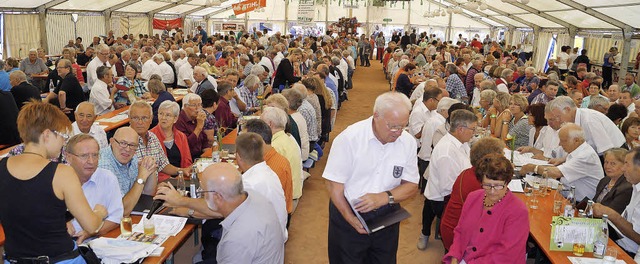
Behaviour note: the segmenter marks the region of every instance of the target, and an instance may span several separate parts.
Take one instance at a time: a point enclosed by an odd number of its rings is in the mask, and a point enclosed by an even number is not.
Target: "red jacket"
[[[179,167],[183,168],[188,167],[192,165],[192,159],[186,135],[178,130],[173,126],[174,140],[174,144],[177,146],[180,153],[181,159]],[[166,156],[167,151],[165,146],[163,142],[164,142],[166,138],[163,132],[161,127],[158,125],[151,129],[150,131],[156,135]],[[164,181],[171,176],[162,172],[158,172],[158,181],[160,182]]]

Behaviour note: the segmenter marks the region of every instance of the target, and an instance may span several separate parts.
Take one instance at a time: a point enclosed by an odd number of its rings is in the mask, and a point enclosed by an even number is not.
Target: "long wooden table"
[[[170,237],[161,245],[164,249],[160,257],[148,257],[144,259],[143,263],[152,264],[159,263],[163,263],[170,258],[177,249],[181,247],[194,231],[196,229],[196,225],[187,223],[183,229],[175,236]],[[114,238],[118,237],[121,233],[119,228],[117,228],[104,235],[104,237]],[[139,223],[141,219],[141,216],[133,215],[135,216],[131,216],[134,223]]]
[[[552,210],[553,208],[553,198],[556,191],[554,191],[545,197],[538,197],[539,203],[539,208],[534,210],[529,208],[530,233],[540,248],[551,262],[555,264],[571,264],[571,261],[567,258],[574,255],[569,251],[550,251],[551,227],[552,218],[554,215]],[[635,261],[621,248],[613,241],[609,239],[608,247],[616,248],[618,252],[618,259],[623,260],[627,263],[635,263]],[[530,198],[521,193],[515,195],[528,205],[528,202]],[[583,257],[593,257],[593,253],[585,252]]]
[[[103,129],[107,132],[111,131],[123,126],[127,125],[130,121],[128,117],[118,122],[101,122],[100,120],[113,117],[125,111],[129,110],[130,106],[126,106],[121,108],[105,114],[98,116],[95,120],[101,125],[107,126]],[[181,102],[184,97],[184,95],[180,93],[178,96],[179,89],[174,89],[172,94],[177,102]]]
[[[237,128],[233,130],[228,134],[222,138],[221,143],[222,144],[235,144],[235,143],[237,136]],[[212,154],[212,149],[207,147],[201,155],[201,157],[206,158],[211,158]]]

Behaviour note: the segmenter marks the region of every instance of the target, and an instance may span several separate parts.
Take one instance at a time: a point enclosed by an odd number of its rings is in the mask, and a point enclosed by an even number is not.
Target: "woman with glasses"
[[[67,231],[65,217],[67,210],[76,218],[84,230],[100,230],[108,213],[103,205],[96,205],[92,211],[82,191],[79,180],[72,168],[48,160],[59,156],[62,147],[70,136],[71,124],[63,112],[51,104],[39,102],[32,102],[25,105],[18,117],[17,123],[21,138],[24,142],[25,148],[21,155],[5,158],[0,161],[0,220],[4,228],[6,237],[5,246],[5,263],[35,263],[36,258],[49,257],[49,263],[85,263],[84,259],[78,255],[77,247]]]
[[[143,98],[151,98],[148,90],[141,81],[137,78],[138,70],[134,64],[128,63],[125,67],[125,75],[121,77],[117,80],[116,85],[118,87],[119,91],[114,98],[115,102],[114,105],[116,109],[120,108],[124,106],[132,104],[133,101]],[[130,90],[133,91],[133,95],[135,95],[135,98],[129,98],[132,93],[126,93]]]
[[[193,164],[192,159],[186,135],[178,130],[174,125],[177,122],[180,111],[179,106],[176,102],[170,101],[163,101],[158,108],[158,125],[151,129],[150,131],[156,135],[161,144],[163,150],[168,159],[170,164],[178,168],[188,168]],[[158,176],[158,181],[163,182],[171,176],[159,171]]]
[[[481,189],[482,174],[487,167],[482,167],[480,173],[476,172],[482,158],[489,154],[501,154],[506,145],[498,138],[485,137],[474,143],[470,150],[470,160],[472,167],[465,170],[456,178],[452,188],[451,196],[443,213],[440,228],[440,233],[442,238],[442,242],[446,250],[450,249],[454,236],[454,229],[458,223],[463,206],[469,193]]]
[[[453,242],[449,248],[449,252],[443,257],[443,262],[457,264],[463,261],[467,263],[526,263],[526,243],[529,233],[529,225],[528,210],[525,204],[510,191],[507,187],[512,178],[514,172],[511,162],[501,153],[494,153],[481,158],[476,169],[476,174],[481,178],[480,185],[482,189],[469,193],[464,203],[458,224],[454,230]]]

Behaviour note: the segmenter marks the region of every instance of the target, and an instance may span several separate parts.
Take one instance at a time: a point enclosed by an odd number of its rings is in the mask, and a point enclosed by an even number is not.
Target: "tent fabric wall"
[[[575,40],[570,38],[569,34],[565,33],[561,33],[557,35],[557,50],[560,51],[560,47],[565,46],[569,46],[573,47],[574,46],[574,42]]]
[[[602,63],[604,59],[604,54],[608,52],[611,47],[617,47],[620,53],[623,52],[624,40],[620,39],[608,38],[585,38],[584,49],[587,49],[587,55],[590,59],[592,63]],[[638,41],[633,41],[632,39],[631,45],[629,61],[635,60],[636,55],[640,49]]]
[[[547,55],[550,45],[551,40],[553,36],[553,32],[540,32],[536,39],[533,66],[538,70],[543,69],[546,64]]]
[[[524,34],[522,31],[518,30],[514,30],[512,31],[511,44],[512,46],[516,46],[523,43],[523,38]]]
[[[112,29],[116,36],[121,36],[125,34],[132,34],[137,37],[139,33],[140,34],[149,34],[149,21],[148,17],[144,16],[122,16],[118,17],[112,17],[112,21],[115,21],[115,23],[112,23]]]
[[[61,54],[63,47],[67,44],[69,40],[77,38],[76,37],[73,24],[70,14],[48,14],[46,18],[47,39],[49,49],[48,54]],[[105,19],[103,16],[83,15],[79,15],[76,25],[78,37],[82,37],[85,47],[91,44],[93,36],[106,35],[105,28]]]
[[[21,57],[23,58],[27,56],[30,49],[40,47],[40,25],[38,15],[14,15],[4,14],[4,23],[5,41],[7,44],[7,48],[6,57]],[[29,25],[30,28],[27,30],[24,25]]]

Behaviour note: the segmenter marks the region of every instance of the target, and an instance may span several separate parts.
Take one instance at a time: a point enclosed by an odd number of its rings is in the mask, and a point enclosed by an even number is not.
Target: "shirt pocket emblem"
[[[394,166],[393,171],[393,176],[394,178],[398,178],[402,176],[403,171],[403,167],[401,166]]]

